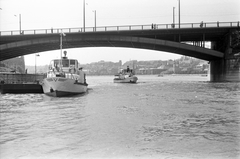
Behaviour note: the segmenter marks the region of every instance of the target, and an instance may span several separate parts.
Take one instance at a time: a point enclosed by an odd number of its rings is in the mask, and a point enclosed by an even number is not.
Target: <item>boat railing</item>
[[[66,72],[62,71],[64,72],[59,72],[51,70],[47,73],[49,74],[46,76],[50,78],[53,77],[62,77],[70,79],[75,79],[76,80],[80,78],[78,77],[81,76],[71,72]]]
[[[75,74],[69,73],[65,73],[65,77],[69,79],[76,79],[74,75]]]

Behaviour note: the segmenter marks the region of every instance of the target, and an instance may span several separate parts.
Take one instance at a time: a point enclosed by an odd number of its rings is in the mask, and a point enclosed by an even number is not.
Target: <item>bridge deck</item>
[[[185,42],[216,41],[223,40],[231,29],[239,29],[239,22],[222,22],[220,23],[217,22],[213,23],[189,23],[181,24],[180,27],[176,24],[173,28],[171,24],[142,25],[124,26],[93,27],[85,28],[85,32],[83,32],[84,28],[67,28],[51,29],[29,30],[22,30],[20,35],[20,31],[0,31],[0,61],[3,60],[15,57],[34,53],[59,49],[60,36],[59,35],[61,31],[68,35],[63,38],[63,49],[69,48],[90,47],[122,47],[139,48],[156,50],[182,54],[185,55],[191,55],[194,57],[205,59],[205,60],[224,57],[219,53],[213,53],[206,49],[201,51],[210,53],[200,55],[197,48],[185,47],[190,50],[185,50],[172,42],[172,48],[169,46],[165,46],[166,42],[170,41],[175,42],[180,44]],[[191,51],[195,51],[195,55],[191,54]]]
[[[43,29],[23,30],[4,31],[0,31],[0,36],[18,35],[22,35],[43,34],[61,33],[62,32],[67,33],[88,32],[107,32],[112,31],[116,32],[121,31],[135,31],[140,30],[138,31],[145,30],[173,30],[186,29],[207,28],[239,28],[239,21],[237,22],[212,22],[202,23],[204,22],[198,23],[181,23],[179,27],[179,24],[160,24],[140,25],[133,25],[113,26],[101,26],[94,28],[96,27],[90,27],[82,28],[84,27],[74,28],[55,28]]]

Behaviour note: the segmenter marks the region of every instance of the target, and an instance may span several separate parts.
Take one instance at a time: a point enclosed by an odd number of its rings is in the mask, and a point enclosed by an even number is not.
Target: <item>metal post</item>
[[[205,48],[205,32],[203,35],[203,46],[201,46]]]
[[[178,0],[179,2],[179,29],[180,27],[180,0]]]
[[[40,55],[35,53],[35,82],[36,80],[37,68],[37,59],[36,61],[37,56],[41,56]]]
[[[95,11],[95,33],[96,31],[96,9]]]
[[[173,26],[175,26],[175,7],[173,7]]]
[[[36,53],[35,55],[35,77],[36,75]]]
[[[59,63],[60,71],[62,71],[62,36],[63,34],[61,30],[60,37],[60,62]]]
[[[83,0],[83,32],[85,32],[85,0]]]
[[[96,10],[93,10],[94,14],[94,30],[96,33]]]
[[[21,14],[19,14],[19,21],[20,33],[21,35]]]
[[[34,82],[36,82],[36,53],[35,56],[35,75]]]

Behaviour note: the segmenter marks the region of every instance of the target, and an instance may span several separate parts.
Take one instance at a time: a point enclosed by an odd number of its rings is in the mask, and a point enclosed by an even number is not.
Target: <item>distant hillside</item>
[[[89,75],[113,75],[117,73],[118,73],[120,68],[125,68],[129,65],[130,69],[134,68],[136,74],[159,74],[161,73],[166,74],[170,74],[174,73],[179,74],[187,74],[206,73],[208,70],[208,62],[203,60],[198,59],[185,56],[183,56],[179,59],[162,61],[162,60],[143,61],[131,60],[133,61],[128,61],[122,64],[122,61],[116,62],[105,61],[93,62],[89,64],[82,64],[81,66],[85,72]],[[45,66],[36,66],[36,73],[40,74],[45,73],[48,71],[48,65],[43,65]],[[27,68],[27,73],[35,73],[35,66],[25,66],[26,70]]]
[[[43,65],[45,66],[36,66],[36,73],[41,73],[39,74],[46,73],[48,70],[48,65]],[[25,67],[27,71],[27,73],[34,74],[35,72],[35,66],[25,66]]]

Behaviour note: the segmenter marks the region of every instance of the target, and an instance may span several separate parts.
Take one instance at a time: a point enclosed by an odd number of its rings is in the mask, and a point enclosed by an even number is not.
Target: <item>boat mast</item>
[[[62,36],[66,36],[65,35],[62,31],[60,34],[60,63],[59,61],[60,66],[60,70],[62,73]]]
[[[62,32],[60,35],[60,63],[59,61],[60,66],[60,70],[62,73]]]

